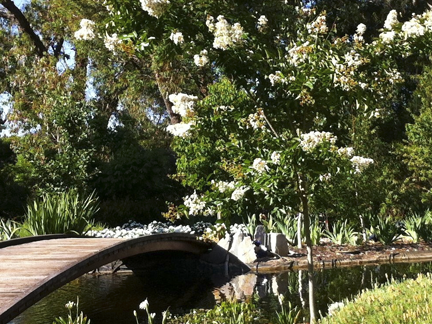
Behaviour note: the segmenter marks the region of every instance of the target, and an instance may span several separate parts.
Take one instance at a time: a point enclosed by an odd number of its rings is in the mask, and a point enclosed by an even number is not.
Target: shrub
[[[332,231],[325,230],[324,236],[330,239],[332,243],[341,245],[343,244],[356,245],[359,233],[355,231],[354,227],[348,224],[347,220],[343,221],[337,221],[333,226]]]
[[[427,242],[432,241],[432,222],[431,215],[429,211],[428,211],[422,216],[415,214],[409,217],[404,221],[405,225],[405,230],[406,234],[412,238],[414,243],[418,243],[421,239]]]
[[[71,233],[81,235],[90,229],[93,223],[93,217],[99,208],[98,204],[98,200],[93,193],[83,198],[77,191],[72,190],[59,194],[55,193],[45,194],[40,198],[36,199],[33,203],[29,203],[23,226],[31,235],[35,235]]]
[[[404,232],[404,228],[398,223],[389,217],[381,218],[383,217],[379,217],[375,219],[369,219],[372,225],[369,230],[369,234],[375,235],[382,244],[387,245],[393,243],[399,239]]]

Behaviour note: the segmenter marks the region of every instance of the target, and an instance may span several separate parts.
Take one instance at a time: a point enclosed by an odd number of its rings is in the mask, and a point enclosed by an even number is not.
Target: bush
[[[83,234],[90,229],[93,224],[93,218],[95,214],[99,209],[98,200],[93,193],[84,198],[76,191],[73,190],[59,194],[55,193],[45,194],[40,198],[36,199],[33,203],[28,205],[23,228],[32,235],[57,234],[75,234],[79,235]]]
[[[402,324],[425,324],[431,322],[432,314],[432,310],[430,307],[430,296],[432,293],[432,276],[429,274],[425,275],[421,275],[416,279],[410,279],[400,283],[389,283],[383,287],[372,290],[366,290],[361,293],[351,302],[346,301],[345,306],[336,309],[331,315],[321,319],[320,323],[327,324],[385,323]]]
[[[9,240],[18,236],[19,235],[17,235],[20,229],[20,224],[14,221],[9,219],[7,220],[0,219],[0,241],[2,241]]]

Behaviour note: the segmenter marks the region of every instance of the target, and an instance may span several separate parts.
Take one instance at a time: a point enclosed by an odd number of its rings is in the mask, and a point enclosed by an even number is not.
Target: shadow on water
[[[232,298],[241,300],[248,299],[252,294],[259,295],[263,309],[275,304],[275,297],[279,294],[285,295],[285,299],[295,305],[301,305],[303,301],[307,301],[307,272],[284,272],[276,274],[256,275],[252,273],[228,279],[221,272],[218,276],[208,271],[191,267],[193,260],[183,260],[182,267],[174,256],[169,262],[148,261],[149,267],[136,274],[122,274],[97,276],[85,275],[51,294],[24,312],[11,323],[16,324],[49,324],[58,316],[66,317],[67,311],[64,305],[69,301],[73,301],[79,296],[80,308],[91,320],[91,324],[136,324],[132,311],[137,310],[140,318],[144,318],[146,314],[143,310],[139,310],[139,304],[147,297],[150,304],[150,311],[158,313],[169,308],[172,313],[180,314],[194,308],[213,308],[216,303],[222,300]],[[385,283],[390,279],[414,278],[420,273],[432,272],[432,263],[394,264],[327,269],[315,273],[317,288],[317,305],[323,315],[327,314],[328,305],[351,297],[366,288],[370,288],[377,284]]]

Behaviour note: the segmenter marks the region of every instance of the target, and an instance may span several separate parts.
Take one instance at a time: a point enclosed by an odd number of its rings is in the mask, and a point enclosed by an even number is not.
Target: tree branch
[[[18,7],[16,7],[12,0],[2,0],[0,3],[2,5],[13,15],[18,22],[20,26],[29,36],[33,42],[36,47],[37,53],[40,57],[44,56],[48,51],[46,47],[42,42],[38,35],[35,32],[26,18]]]

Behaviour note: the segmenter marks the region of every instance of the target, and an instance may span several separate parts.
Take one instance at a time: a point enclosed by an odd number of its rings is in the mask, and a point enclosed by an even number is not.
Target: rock
[[[287,256],[288,254],[288,243],[286,237],[281,233],[271,233],[267,235],[269,236],[268,237],[269,245],[268,243],[269,250],[281,256]]]
[[[256,255],[254,250],[254,246],[250,237],[245,237],[239,245],[237,258],[244,263],[251,263],[256,259]]]
[[[239,258],[240,254],[239,247],[240,243],[242,242],[244,238],[244,234],[240,231],[238,231],[233,235],[233,239],[231,247],[229,251],[231,253]]]
[[[258,225],[255,230],[254,239],[254,240],[259,242],[265,246],[266,246],[267,240],[266,241],[267,235],[265,229],[263,225]]]

